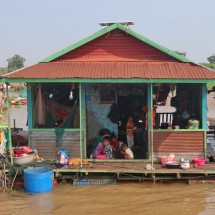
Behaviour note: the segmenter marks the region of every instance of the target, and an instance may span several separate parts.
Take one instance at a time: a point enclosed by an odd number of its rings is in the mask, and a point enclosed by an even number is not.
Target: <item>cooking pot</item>
[[[181,165],[177,162],[174,162],[170,161],[166,163],[166,167],[169,168],[173,169],[174,168],[179,168],[180,166]]]

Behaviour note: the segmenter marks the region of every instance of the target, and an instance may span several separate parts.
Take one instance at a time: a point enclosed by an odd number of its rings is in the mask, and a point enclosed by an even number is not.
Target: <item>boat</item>
[[[27,98],[17,97],[15,98],[10,99],[10,103],[14,105],[22,105],[27,104]]]

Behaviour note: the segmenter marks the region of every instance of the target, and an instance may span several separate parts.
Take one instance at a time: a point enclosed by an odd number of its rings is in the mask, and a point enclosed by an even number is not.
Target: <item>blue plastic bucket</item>
[[[49,168],[45,167],[37,167],[33,168],[29,168],[24,170],[24,189],[26,192],[33,193],[41,193],[48,192],[52,191],[53,187],[53,179],[52,181],[53,174],[53,170]]]

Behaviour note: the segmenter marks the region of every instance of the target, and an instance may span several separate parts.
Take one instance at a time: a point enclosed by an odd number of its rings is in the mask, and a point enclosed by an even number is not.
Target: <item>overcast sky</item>
[[[107,21],[132,21],[136,24],[131,29],[172,50],[176,50],[187,53],[187,57],[197,63],[207,62],[207,57],[215,53],[215,0],[116,0],[19,0],[0,0],[0,67],[6,67],[8,58],[18,54],[26,59],[25,66],[32,65],[62,49],[96,32],[102,28],[97,23]]]

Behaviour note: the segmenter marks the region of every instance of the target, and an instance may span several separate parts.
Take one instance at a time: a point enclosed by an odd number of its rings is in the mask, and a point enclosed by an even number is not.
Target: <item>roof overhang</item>
[[[128,83],[135,82],[133,83],[168,82],[168,83],[181,82],[206,83],[215,81],[215,72],[208,69],[191,63],[169,62],[67,62],[53,62],[51,63],[40,63],[5,75],[3,77],[6,81],[21,82],[90,82],[119,82]]]

